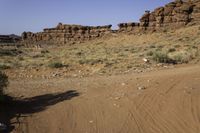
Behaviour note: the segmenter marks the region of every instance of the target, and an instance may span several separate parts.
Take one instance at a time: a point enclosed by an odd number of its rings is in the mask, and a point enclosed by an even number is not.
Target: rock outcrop
[[[156,9],[152,12],[148,12],[141,17],[140,22],[141,27],[145,27],[148,29],[155,30],[159,30],[163,28],[168,28],[173,29],[182,27],[193,21],[196,21],[196,17],[193,16],[197,15],[198,11],[195,13],[194,11],[195,5],[199,5],[195,2],[193,1],[187,1],[185,2],[181,0],[177,0],[177,1],[169,3],[170,4],[165,5],[165,7],[160,7]]]
[[[112,25],[100,26],[93,27],[93,26],[70,25],[64,25],[60,23],[54,28],[50,28],[46,29],[45,28],[43,32],[35,33],[29,32],[25,32],[22,34],[22,38],[23,42],[32,44],[32,43],[36,42],[37,43],[46,41],[50,43],[50,42],[58,44],[64,44],[82,42],[102,37],[112,33],[138,33],[149,32],[162,31],[170,29],[175,29],[186,26],[186,25],[200,23],[200,0],[176,0],[173,2],[171,2],[167,4],[163,7],[156,8],[155,10],[151,12],[149,11],[145,11],[145,14],[140,18],[140,22],[122,23],[118,24],[119,28],[119,30],[115,31],[111,30]]]
[[[189,24],[193,24],[200,23],[200,0],[176,0],[176,1],[168,3],[163,7],[156,8],[155,10],[151,12],[149,11],[145,11],[145,14],[140,18],[140,22],[136,27],[127,23],[123,24],[119,24],[119,31],[125,31],[130,32],[129,28],[130,29],[132,28],[131,32],[137,33],[143,31],[157,31],[169,29],[176,29],[182,27],[183,27]]]
[[[0,43],[13,43],[18,42],[22,39],[18,36],[13,34],[11,35],[0,35]]]
[[[128,31],[129,32],[134,31],[138,31],[140,24],[135,22],[132,22],[128,23],[122,23],[118,24],[119,30],[119,32],[127,32]]]
[[[100,26],[90,26],[72,25],[64,25],[61,23],[60,23],[54,28],[47,28],[42,31],[44,32],[34,33],[30,32],[26,32],[22,33],[22,40],[25,42],[37,42],[46,41],[54,43],[62,44],[78,42],[82,42],[105,36],[106,35],[110,33],[111,33],[112,30],[111,29],[112,25]]]

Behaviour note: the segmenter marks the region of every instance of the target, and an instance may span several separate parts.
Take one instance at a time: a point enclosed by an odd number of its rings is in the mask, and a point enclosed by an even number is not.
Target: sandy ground
[[[30,100],[34,107],[29,108],[29,106],[21,112],[22,117],[19,118],[19,122],[15,124],[15,128],[10,132],[17,133],[200,133],[200,65],[194,65],[153,72],[149,72],[142,74],[131,74],[112,76],[93,76],[85,78],[58,78],[46,80],[44,79],[36,79],[32,80],[24,79],[15,79],[11,80],[8,90],[9,93],[15,96],[25,97]],[[10,121],[16,122],[15,117]]]

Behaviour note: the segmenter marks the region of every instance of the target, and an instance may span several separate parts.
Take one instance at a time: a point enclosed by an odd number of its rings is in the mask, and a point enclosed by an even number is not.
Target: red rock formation
[[[186,26],[187,25],[191,23],[200,23],[200,0],[184,0],[186,1],[180,0],[176,0],[176,1],[168,3],[163,7],[156,8],[154,11],[150,12],[151,11],[146,11],[144,15],[140,18],[139,30],[132,31],[131,32],[140,31],[138,32],[147,31],[145,32],[152,31],[158,31],[168,29],[175,29]],[[119,27],[123,32],[129,32],[131,31],[125,29],[124,27],[128,28],[129,30],[132,26],[123,26],[126,24],[121,25],[121,23]]]
[[[47,41],[49,42],[63,44],[77,42],[82,42],[100,37],[101,37],[110,33],[111,33],[111,26],[113,25],[99,26],[90,26],[72,25],[64,25],[61,23],[60,23],[54,28],[47,28],[42,31],[44,32],[34,33],[30,32],[26,32],[22,33],[22,38],[24,42],[34,42]]]
[[[200,15],[200,11],[198,7],[200,7],[200,2],[199,0],[193,1],[189,0],[185,1],[179,0],[174,1],[176,2],[172,2],[164,6],[165,7],[160,7],[156,9],[152,12],[146,13],[145,14],[140,20],[140,26],[142,27],[146,27],[146,29],[151,29],[158,30],[166,28],[173,29],[179,28],[184,26],[192,22],[200,22],[199,19]]]
[[[129,23],[122,23],[118,24],[119,30],[119,32],[134,32],[132,31],[137,32],[138,32],[139,27],[139,23],[131,22]]]
[[[29,43],[38,42],[42,42],[46,41],[58,44],[62,44],[78,42],[83,42],[85,41],[102,37],[111,33],[140,33],[147,32],[160,31],[168,29],[176,29],[185,26],[189,24],[198,23],[200,23],[200,0],[176,0],[176,1],[168,3],[163,7],[156,8],[155,10],[151,12],[149,11],[145,11],[145,14],[140,18],[140,22],[138,23],[133,22],[131,23],[121,23],[117,26],[119,26],[119,31],[115,32],[111,30],[111,25],[103,26],[98,26],[94,27],[92,26],[70,25],[64,25],[60,23],[54,28],[50,28],[46,29],[42,32],[37,33],[25,32],[22,34],[22,38],[24,42],[31,42]]]

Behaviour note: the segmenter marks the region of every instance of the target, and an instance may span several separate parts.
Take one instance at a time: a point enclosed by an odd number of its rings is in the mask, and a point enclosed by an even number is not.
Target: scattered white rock
[[[52,77],[56,77],[60,75],[58,73],[54,73],[52,76]]]
[[[189,89],[193,90],[196,89],[192,87]]]
[[[119,100],[121,98],[119,97],[115,97],[115,100]]]
[[[147,63],[150,61],[146,58],[143,58],[143,60],[146,64]]]
[[[169,67],[165,65],[165,66],[162,67],[167,68]]]
[[[78,75],[77,74],[73,74],[73,77],[77,77]]]
[[[115,103],[113,105],[118,108],[121,106]]]
[[[90,120],[89,123],[93,123],[93,120]]]
[[[143,86],[139,86],[138,89],[139,90],[145,90],[147,88]]]
[[[121,83],[122,87],[123,86],[127,85],[125,83]]]

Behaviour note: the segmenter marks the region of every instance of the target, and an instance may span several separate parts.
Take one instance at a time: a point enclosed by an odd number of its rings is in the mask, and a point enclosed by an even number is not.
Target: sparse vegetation
[[[185,29],[181,29],[178,31],[164,33],[143,34],[138,36],[136,35],[126,35],[115,38],[111,38],[107,40],[101,40],[103,39],[82,43],[84,44],[75,44],[70,46],[48,47],[49,45],[45,44],[42,49],[26,48],[18,48],[20,49],[12,48],[6,48],[0,50],[0,55],[3,54],[0,59],[0,69],[11,71],[7,68],[16,69],[21,69],[28,68],[24,70],[41,69],[62,68],[64,69],[59,69],[71,74],[79,70],[83,70],[89,73],[99,73],[103,71],[107,73],[122,73],[128,71],[138,71],[138,69],[144,69],[144,67],[140,64],[144,64],[143,59],[143,58],[147,58],[150,63],[145,64],[149,68],[153,67],[157,63],[165,63],[176,64],[197,62],[199,59],[198,53],[199,45],[200,38],[192,33],[199,28],[192,27],[192,30],[187,30],[187,35],[186,35]],[[181,42],[176,39],[185,37],[183,36],[189,36],[191,34],[193,39],[194,40],[190,42],[186,41]],[[53,69],[50,71],[54,71]]]
[[[9,69],[11,67],[3,63],[0,63],[0,70]]]
[[[1,49],[0,52],[0,56],[16,56],[23,53],[21,52],[23,51],[16,49]]]
[[[47,50],[41,50],[41,54],[45,54],[50,52]]]
[[[153,56],[152,59],[159,63],[170,63],[171,61],[171,60],[168,55],[167,52],[159,51],[155,51],[152,56]]]
[[[193,59],[197,57],[197,51],[176,51],[178,52],[174,52],[174,53],[170,55],[170,58],[175,61],[175,62],[180,64],[185,63],[187,63]]]
[[[152,59],[159,63],[169,63],[178,64],[187,63],[191,60],[197,57],[198,53],[198,50],[190,50],[184,51],[186,50],[180,50],[178,51],[174,48],[170,49],[169,48],[167,52],[165,51],[157,51],[159,50],[152,52],[154,51],[150,51],[146,54],[149,56],[152,56]]]
[[[149,56],[153,56],[154,52],[155,51],[151,50],[149,51],[148,51],[146,55]]]
[[[174,48],[169,48],[168,50],[169,54],[171,52],[175,52],[177,50]]]
[[[63,63],[57,62],[51,62],[48,66],[51,68],[59,68],[66,67],[66,65],[61,64]]]
[[[190,56],[186,54],[182,53],[178,53],[174,55],[173,59],[178,63],[188,63],[190,59]]]
[[[3,102],[4,98],[3,99],[4,93],[4,89],[7,87],[8,83],[8,78],[6,74],[0,71],[0,103]]]

